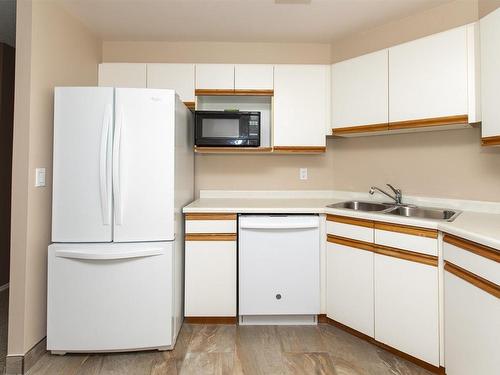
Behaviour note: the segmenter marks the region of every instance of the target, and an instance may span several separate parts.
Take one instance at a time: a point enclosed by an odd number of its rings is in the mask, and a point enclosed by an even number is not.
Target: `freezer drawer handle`
[[[240,223],[240,228],[245,229],[298,229],[317,228],[319,227],[318,223],[304,222],[305,223],[282,224],[272,223],[274,224],[245,223]]]
[[[91,252],[87,250],[56,250],[55,255],[57,257],[74,259],[95,260],[104,260],[123,259],[143,257],[148,257],[153,256],[162,255],[164,251],[160,248],[152,248],[145,250],[126,250],[121,252],[109,253],[103,252],[96,249]]]

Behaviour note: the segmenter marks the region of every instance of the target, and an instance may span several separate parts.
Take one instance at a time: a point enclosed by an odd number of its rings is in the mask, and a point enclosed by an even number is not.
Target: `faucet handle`
[[[397,189],[393,186],[390,184],[385,184],[396,194],[401,194],[401,189]]]

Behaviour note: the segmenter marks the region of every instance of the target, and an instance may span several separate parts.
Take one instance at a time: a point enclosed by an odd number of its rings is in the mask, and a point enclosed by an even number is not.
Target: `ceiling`
[[[0,42],[7,44],[11,46],[15,46],[15,36],[16,0],[0,0]]]
[[[276,42],[313,42],[328,43],[354,33],[366,30],[391,21],[449,2],[450,0],[252,0],[60,0],[68,11],[83,22],[88,28],[104,40],[154,40],[177,41]]]

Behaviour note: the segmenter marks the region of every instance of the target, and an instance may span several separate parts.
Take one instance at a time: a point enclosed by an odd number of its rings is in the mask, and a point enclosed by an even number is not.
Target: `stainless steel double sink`
[[[357,201],[347,201],[329,205],[327,207],[340,209],[344,209],[365,212],[379,213],[400,216],[400,217],[419,218],[424,219],[446,221],[451,222],[462,212],[458,210],[453,210],[436,208],[420,207],[412,205],[398,205],[390,203],[381,203]]]

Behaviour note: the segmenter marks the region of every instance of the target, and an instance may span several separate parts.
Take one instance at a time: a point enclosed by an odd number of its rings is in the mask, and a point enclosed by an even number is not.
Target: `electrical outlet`
[[[308,178],[308,172],[307,168],[300,168],[299,171],[299,179],[302,180],[307,180]]]
[[[36,168],[35,173],[35,187],[41,187],[46,186],[46,169],[44,168]]]

